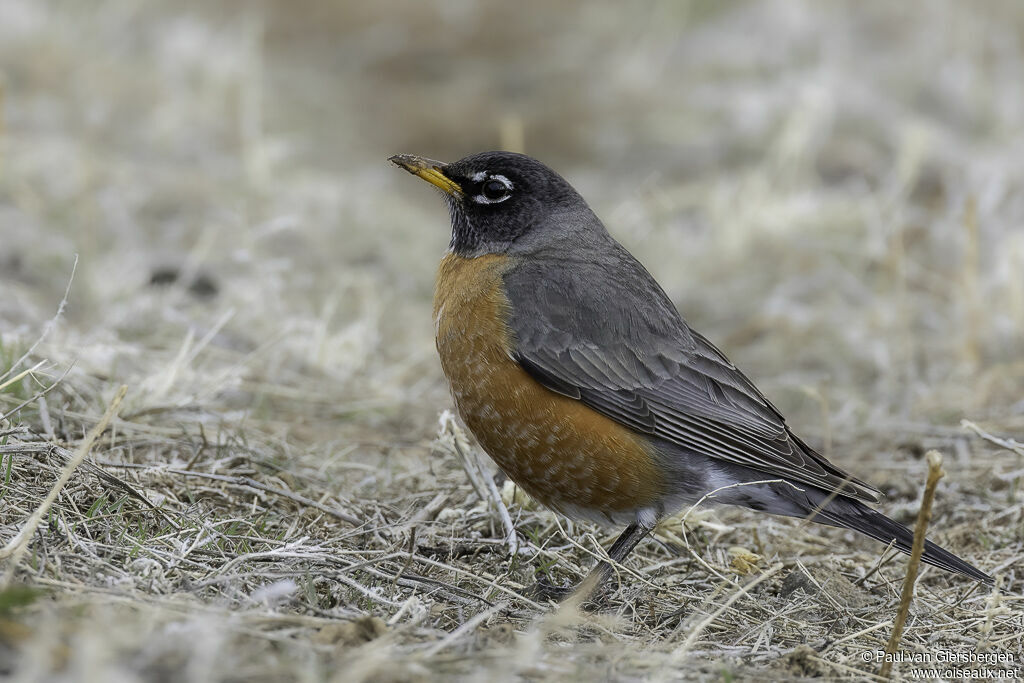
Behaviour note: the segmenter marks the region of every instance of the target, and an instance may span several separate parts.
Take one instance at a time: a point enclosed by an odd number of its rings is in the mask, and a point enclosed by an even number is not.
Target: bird
[[[472,154],[450,164],[403,153],[389,161],[433,185],[444,197],[451,217],[451,239],[437,274],[433,308],[436,346],[458,413],[484,451],[513,482],[541,504],[565,516],[625,527],[607,554],[576,589],[594,593],[660,520],[708,496],[714,502],[853,530],[910,554],[914,533],[869,505],[880,502],[880,491],[832,463],[793,432],[778,408],[714,344],[690,326],[649,271],[611,235],[580,194],[563,177],[538,160],[519,153],[494,151]],[[921,561],[990,585],[992,577],[940,546],[926,540]],[[562,599],[573,590],[538,585],[538,596]]]

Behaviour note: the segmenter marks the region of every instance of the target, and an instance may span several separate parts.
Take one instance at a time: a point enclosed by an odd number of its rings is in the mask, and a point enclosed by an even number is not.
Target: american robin
[[[779,411],[723,353],[686,323],[656,280],[608,231],[571,184],[545,165],[523,154],[485,151],[448,164],[410,155],[396,155],[391,161],[443,191],[453,224],[450,248],[440,264],[434,299],[435,343],[459,413],[484,450],[509,477],[540,503],[562,514],[626,526],[608,554],[620,563],[662,518],[716,490],[713,501],[855,530],[909,554],[914,536],[908,528],[865,505],[877,502],[880,492],[826,460],[791,430]],[[925,562],[990,584],[993,578],[929,540],[922,555]],[[591,590],[611,576],[611,568],[603,562],[587,577]]]

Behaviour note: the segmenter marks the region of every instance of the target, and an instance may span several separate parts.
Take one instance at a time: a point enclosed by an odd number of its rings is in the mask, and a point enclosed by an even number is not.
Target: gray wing
[[[836,468],[792,433],[779,412],[748,379],[710,342],[689,328],[655,280],[624,248],[614,243],[610,254],[602,248],[599,262],[577,258],[523,261],[504,276],[511,307],[510,324],[514,339],[514,358],[528,373],[547,388],[577,400],[628,427],[704,455],[869,502],[878,502],[877,490]]]

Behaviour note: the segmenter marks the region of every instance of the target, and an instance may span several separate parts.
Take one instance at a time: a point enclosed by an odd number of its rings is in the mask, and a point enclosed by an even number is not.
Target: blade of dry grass
[[[892,632],[885,649],[886,657],[881,665],[878,676],[888,679],[891,675],[892,657],[898,649],[914,593],[914,587],[924,548],[928,525],[931,519],[931,511],[937,485],[939,481],[946,474],[942,468],[942,455],[933,449],[926,454],[929,469],[921,504],[914,530],[914,538],[901,592],[900,601]]]
[[[54,502],[77,468],[82,464],[92,448],[94,443],[106,429],[115,415],[128,389],[127,385],[122,385],[117,391],[100,420],[96,423],[76,450],[74,457],[69,460],[47,496],[43,500],[14,537],[0,551],[0,560],[6,560],[7,566],[0,583],[0,589],[5,588],[12,581],[20,559],[24,553],[33,534]]]

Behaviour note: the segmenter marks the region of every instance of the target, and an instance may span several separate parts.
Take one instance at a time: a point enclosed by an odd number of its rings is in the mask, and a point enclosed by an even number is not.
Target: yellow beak
[[[393,156],[389,159],[392,163],[425,180],[449,195],[455,197],[461,197],[463,193],[460,185],[443,174],[444,163],[426,158],[413,155],[401,154]]]

